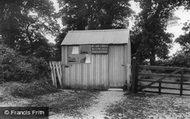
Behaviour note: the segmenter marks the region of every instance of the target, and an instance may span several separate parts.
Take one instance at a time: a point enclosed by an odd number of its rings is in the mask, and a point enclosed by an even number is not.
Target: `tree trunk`
[[[155,63],[155,53],[153,52],[151,52],[150,61],[150,65],[154,65]]]
[[[151,55],[150,61],[150,65],[154,65],[155,63],[155,57],[152,57]]]

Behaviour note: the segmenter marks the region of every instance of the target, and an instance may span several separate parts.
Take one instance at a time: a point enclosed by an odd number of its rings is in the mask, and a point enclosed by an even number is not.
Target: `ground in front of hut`
[[[140,119],[182,119],[190,119],[190,97],[184,97],[169,95],[145,94],[146,93],[136,94],[132,94],[124,95],[124,92],[122,90],[102,91],[96,91],[74,90],[68,90],[62,89],[58,92],[39,96],[32,98],[24,98],[11,96],[8,88],[17,85],[22,85],[17,83],[9,83],[5,84],[0,84],[0,107],[10,106],[14,107],[15,106],[46,106],[50,107],[50,114],[49,119],[135,119],[133,118]]]

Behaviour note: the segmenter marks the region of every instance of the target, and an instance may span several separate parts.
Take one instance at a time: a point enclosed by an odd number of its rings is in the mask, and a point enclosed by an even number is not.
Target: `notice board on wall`
[[[68,51],[68,63],[73,64],[86,63],[90,63],[91,61],[91,46],[89,45],[83,45],[79,46],[69,46]]]
[[[108,54],[108,45],[92,45],[91,49],[91,53],[94,54]]]

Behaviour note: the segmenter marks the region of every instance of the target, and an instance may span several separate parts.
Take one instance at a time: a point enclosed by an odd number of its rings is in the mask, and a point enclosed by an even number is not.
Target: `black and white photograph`
[[[190,119],[190,0],[0,0],[0,119]]]

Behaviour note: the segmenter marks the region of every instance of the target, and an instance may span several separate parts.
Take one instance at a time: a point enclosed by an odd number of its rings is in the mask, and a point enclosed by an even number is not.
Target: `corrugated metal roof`
[[[129,30],[127,29],[112,29],[108,30],[85,30],[69,31],[67,34],[65,38],[61,44],[62,45],[72,45],[89,44],[124,44],[128,43],[129,37]]]

